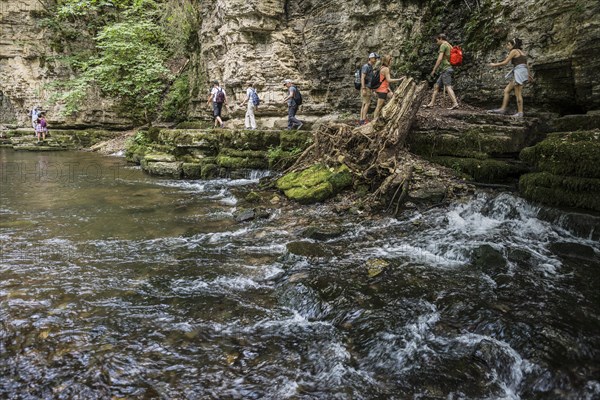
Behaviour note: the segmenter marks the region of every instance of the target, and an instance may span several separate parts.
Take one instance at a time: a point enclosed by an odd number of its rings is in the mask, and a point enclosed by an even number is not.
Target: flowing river
[[[509,193],[484,193],[446,208],[406,213],[400,219],[340,216],[322,206],[275,208],[269,217],[239,224],[234,217],[243,190],[258,180],[176,181],[149,177],[120,158],[80,152],[31,153],[0,149],[0,398],[15,399],[592,399],[600,399],[600,217],[540,208]],[[370,277],[368,270],[376,265],[382,273]]]

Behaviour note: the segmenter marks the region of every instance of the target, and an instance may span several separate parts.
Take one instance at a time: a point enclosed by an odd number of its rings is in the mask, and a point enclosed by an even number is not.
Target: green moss
[[[306,204],[309,203],[319,202],[333,196],[348,186],[352,185],[352,175],[349,169],[344,165],[337,168],[329,168],[321,164],[316,164],[303,171],[290,173],[280,178],[276,183],[277,187],[284,192],[287,197]]]
[[[516,153],[521,147],[510,136],[493,134],[482,131],[478,129],[455,134],[432,132],[412,134],[407,137],[407,144],[411,152],[425,157],[440,156],[448,156],[463,157],[483,159],[487,158],[492,154],[499,154]]]
[[[246,168],[251,169],[266,169],[268,166],[268,161],[264,158],[233,157],[223,155],[219,155],[215,158],[217,159],[217,164],[222,167],[232,169],[242,169]]]
[[[125,152],[125,156],[127,161],[139,164],[144,157],[146,153],[152,151],[151,147],[144,145],[137,144],[134,142],[132,142],[126,146]]]
[[[215,164],[203,164],[201,168],[201,178],[204,179],[213,179],[218,177],[219,175],[219,167]]]
[[[526,171],[525,166],[492,159],[483,160],[471,158],[445,157],[433,157],[429,159],[434,162],[453,169],[458,173],[463,173],[475,181],[485,183],[501,182],[511,178],[515,178]]]
[[[519,187],[521,194],[526,198],[530,200],[553,206],[574,207],[600,211],[600,179],[569,177],[559,176],[544,172],[532,173],[524,175],[520,178]]]
[[[230,148],[222,148],[219,153],[219,156],[225,156],[243,158],[262,158],[267,159],[267,151],[253,150],[241,150]]]
[[[261,199],[261,195],[254,191],[250,191],[245,197],[245,200],[250,203],[258,203]]]
[[[291,130],[287,130],[279,132],[279,143],[280,147],[284,150],[301,149],[305,149],[312,141],[312,133],[307,131]]]
[[[323,201],[333,196],[334,193],[332,184],[328,182],[322,182],[314,186],[308,187],[293,187],[284,191],[284,194],[289,198],[297,201],[303,204],[310,204]]]
[[[182,167],[183,173],[183,177],[189,179],[196,179],[200,178],[201,174],[202,165],[199,163],[183,163]]]
[[[212,127],[214,123],[211,121],[183,121],[176,125],[176,129],[208,129]]]
[[[190,92],[188,74],[183,74],[176,79],[171,88],[164,101],[161,114],[163,119],[166,121],[181,121],[187,119],[188,110],[188,106],[190,102]]]
[[[535,166],[540,170],[559,175],[593,178],[600,178],[600,131],[583,131],[581,132],[561,133],[551,134],[543,141],[534,146],[523,149],[520,154],[520,158],[524,161]]]

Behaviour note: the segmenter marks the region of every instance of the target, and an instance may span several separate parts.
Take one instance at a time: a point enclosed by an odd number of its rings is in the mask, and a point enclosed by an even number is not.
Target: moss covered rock
[[[216,164],[212,164],[208,163],[201,166],[201,178],[204,179],[213,179],[218,177],[219,175],[219,168]]]
[[[176,129],[208,129],[213,127],[215,123],[211,120],[212,121],[183,121],[176,125]]]
[[[600,211],[600,179],[563,176],[554,175],[547,172],[539,172],[537,173],[532,173],[521,176],[519,183],[519,188],[522,195],[529,200],[536,201],[549,205],[581,208]]]
[[[224,155],[219,154],[216,158],[217,163],[220,167],[237,170],[238,169],[268,169],[268,160],[265,158],[241,157],[236,157]]]
[[[238,149],[243,150],[266,150],[271,146],[277,146],[279,143],[279,134],[276,132],[256,130],[228,130],[224,131],[220,131],[216,134],[220,143],[221,147]]]
[[[189,179],[199,179],[201,176],[201,172],[202,164],[198,163],[183,163],[182,165],[182,169],[183,177]]]
[[[142,165],[142,169],[152,175],[161,176],[171,177],[177,179],[181,178],[183,171],[182,164],[184,163],[178,162],[148,162],[144,160],[141,164]]]
[[[345,165],[335,168],[329,168],[321,164],[317,164],[302,171],[290,173],[280,178],[276,183],[278,188],[289,198],[304,204],[308,204],[323,201],[335,195],[345,188],[351,185],[353,181],[351,172]]]
[[[463,174],[477,182],[488,183],[504,181],[508,179],[515,178],[528,170],[525,165],[492,159],[461,158],[459,157],[433,157],[429,160],[452,169],[458,173]]]
[[[307,131],[291,130],[284,130],[279,133],[279,141],[280,145],[283,150],[304,149],[309,145],[312,139],[312,133]]]
[[[600,178],[600,130],[587,131],[564,133],[556,133],[548,135],[547,139],[534,146],[523,149],[520,154],[520,158],[524,161],[538,168],[539,170],[548,172],[555,175],[572,176],[588,178]]]
[[[493,155],[516,154],[524,147],[524,134],[522,128],[504,128],[500,131],[491,131],[492,128],[479,127],[476,129],[472,129],[462,132],[440,132],[436,131],[416,132],[408,136],[407,140],[407,144],[411,152],[425,157],[438,156],[447,156],[477,158],[483,159]]]

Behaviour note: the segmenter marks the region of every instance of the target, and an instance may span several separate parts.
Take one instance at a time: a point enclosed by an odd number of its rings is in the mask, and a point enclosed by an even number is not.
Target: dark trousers
[[[298,109],[298,106],[295,104],[288,106],[288,129],[292,129],[294,126],[298,126],[302,124],[300,120],[298,120],[295,116]]]

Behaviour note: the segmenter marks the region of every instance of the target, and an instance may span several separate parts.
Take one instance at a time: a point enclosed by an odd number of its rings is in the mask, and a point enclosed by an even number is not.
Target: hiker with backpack
[[[376,75],[378,76],[379,72],[373,68],[380,57],[377,53],[373,52],[369,54],[367,63],[362,66],[360,73],[360,82],[361,108],[359,120],[359,125],[363,125],[367,123],[367,117],[370,104],[372,91],[371,84],[372,78]]]
[[[445,34],[441,33],[436,38],[436,42],[439,47],[438,57],[431,73],[432,78],[438,69],[439,67],[440,74],[434,86],[431,101],[422,107],[425,108],[432,108],[435,103],[436,97],[440,89],[446,88],[447,91],[452,101],[452,106],[447,109],[450,110],[460,108],[455,94],[452,85],[453,64],[451,62],[451,54],[453,51],[453,46],[448,42]],[[461,48],[455,47],[455,51]]]
[[[379,79],[380,83],[378,88],[375,89],[375,93],[377,97],[377,105],[375,110],[373,119],[376,120],[379,116],[381,110],[387,99],[389,95],[393,93],[390,87],[390,83],[399,82],[405,78],[400,78],[392,79],[390,75],[390,68],[392,61],[392,56],[388,54],[382,57],[381,62],[382,66],[379,72],[380,76]]]
[[[291,130],[295,126],[298,130],[302,127],[303,123],[295,117],[299,106],[302,104],[302,97],[298,88],[294,85],[292,79],[285,79],[283,84],[286,86],[288,92],[287,97],[284,98],[283,103],[287,102],[288,108],[288,125],[287,130]]]
[[[512,79],[505,88],[502,105],[499,109],[488,110],[488,113],[499,114],[506,114],[510,96],[510,92],[514,90],[515,95],[517,102],[517,113],[512,117],[523,118],[523,105],[522,88],[525,83],[532,80],[527,60],[527,56],[522,49],[522,40],[518,38],[514,38],[507,43],[507,47],[509,52],[505,60],[499,63],[490,63],[489,67],[500,67],[512,62],[514,68],[504,77],[508,79]]]
[[[257,93],[253,83],[249,82],[246,91],[246,96],[244,100],[240,105],[243,106],[247,103],[247,110],[245,116],[245,128],[247,129],[256,130],[257,126],[254,113],[256,108],[260,104],[260,100]]]
[[[214,119],[214,128],[219,127],[223,128],[224,124],[222,120],[221,115],[223,105],[227,105],[227,97],[224,89],[219,86],[219,82],[216,80],[212,82],[214,87],[211,90],[207,103],[209,106],[212,102],[213,115]]]

